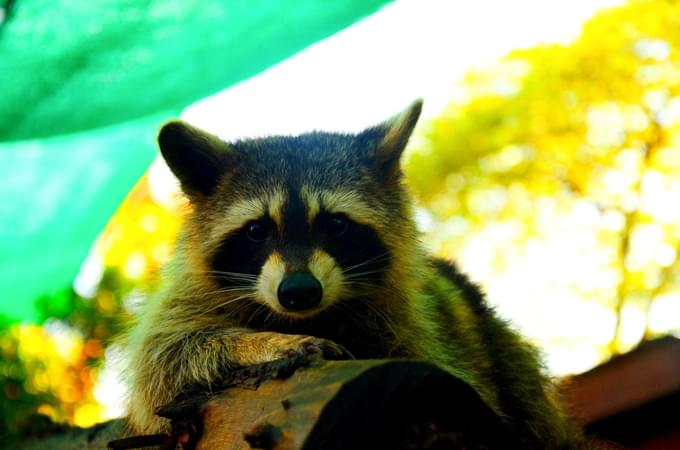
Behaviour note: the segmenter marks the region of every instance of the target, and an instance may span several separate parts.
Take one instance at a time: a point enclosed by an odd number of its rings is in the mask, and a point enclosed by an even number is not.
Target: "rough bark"
[[[236,449],[304,450],[365,449],[497,449],[518,448],[519,443],[514,435],[469,385],[430,364],[417,361],[321,361],[302,356],[243,369],[230,373],[219,386],[189,386],[175,402],[160,409],[158,414],[171,420],[172,434],[147,437],[130,437],[110,443],[109,448],[137,448],[154,445],[164,448],[177,448],[203,450]],[[118,421],[87,430],[72,430],[67,433],[27,444],[24,449],[104,448],[104,438],[120,438],[124,432]]]

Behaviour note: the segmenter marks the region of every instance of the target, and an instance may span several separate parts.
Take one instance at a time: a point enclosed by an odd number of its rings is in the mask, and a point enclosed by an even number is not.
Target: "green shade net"
[[[54,0],[16,0],[0,30],[0,195],[0,317],[6,321],[43,319],[37,301],[71,284],[94,239],[123,198],[155,156],[155,135],[159,124],[189,104],[255,74],[378,9],[386,0],[222,0],[122,0],[112,1]]]

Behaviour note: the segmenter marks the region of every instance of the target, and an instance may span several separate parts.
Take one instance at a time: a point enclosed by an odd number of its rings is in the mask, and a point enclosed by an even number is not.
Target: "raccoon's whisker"
[[[255,288],[252,286],[229,286],[231,287],[226,287],[218,289],[211,291],[211,293],[216,294],[221,294],[235,292],[254,292]]]
[[[387,260],[388,256],[389,256],[389,252],[385,252],[383,253],[375,256],[357,264],[348,267],[343,269],[342,272],[345,273],[347,272],[368,264],[373,263],[382,262],[383,260]]]
[[[256,309],[252,312],[248,318],[245,323],[245,327],[247,328],[253,319],[260,314],[263,309],[267,308],[268,307],[263,304],[259,304]],[[270,313],[271,315],[271,309],[266,317],[265,315],[265,322],[269,316]]]
[[[265,321],[272,321],[272,320],[277,323],[283,322],[282,321],[281,316],[277,314],[274,313],[274,311],[270,309],[265,317]]]
[[[208,310],[208,311],[234,303],[247,298],[251,298],[253,294],[251,293],[245,293],[245,294],[231,298],[218,304],[218,305]]]
[[[232,293],[247,292],[253,292],[253,287],[244,286],[242,287],[234,287],[222,288],[210,291],[206,291],[194,294],[180,295],[172,297],[177,300],[190,299],[211,296],[211,295]]]
[[[390,294],[392,294],[390,298],[399,301],[406,301],[403,294],[400,290],[396,289],[388,284],[383,284],[379,287],[386,291]],[[378,280],[373,280],[377,283],[370,283],[371,280],[363,280],[359,281],[355,280],[347,284],[351,286],[353,284],[365,287],[374,289],[376,287]]]
[[[341,312],[350,319],[354,321],[359,321],[360,323],[363,319],[359,313],[358,313],[352,308],[346,305],[342,302],[337,302],[330,305],[329,309],[336,309]]]
[[[367,307],[370,311],[374,313],[376,317],[382,321],[392,334],[393,336],[398,337],[399,335],[396,330],[396,326],[386,313],[379,308],[375,305],[369,300],[359,297],[358,300]]]
[[[257,280],[255,279],[236,277],[232,276],[220,275],[216,275],[216,278],[218,278],[225,281],[229,281],[233,282],[238,285],[254,285]]]
[[[210,270],[203,271],[194,271],[191,273],[200,274],[205,274],[214,275],[218,277],[226,280],[243,281],[248,281],[253,282],[257,281],[258,276],[256,275],[241,273]]]
[[[350,296],[355,296],[363,292],[370,292],[370,290],[375,289],[375,286],[370,284],[351,284],[347,283],[346,286],[347,291],[352,294],[354,294]]]
[[[241,317],[242,313],[252,306],[252,301],[240,301],[233,307],[226,311],[226,316],[230,318],[235,318],[238,320],[239,317]]]
[[[257,280],[253,279],[233,277],[221,275],[217,275],[216,278],[228,282],[232,282],[234,286],[230,286],[233,287],[254,286]]]
[[[386,270],[382,268],[376,268],[376,269],[361,271],[362,272],[358,272],[354,271],[357,269],[353,269],[352,271],[343,271],[343,274],[347,276],[355,276],[358,274],[382,273]]]
[[[266,312],[266,316],[264,317],[268,317],[272,312],[269,308],[269,307],[264,304],[259,304],[259,305],[251,315],[247,323],[249,324],[256,316],[261,315]]]
[[[378,277],[371,277],[366,275],[375,275],[375,273],[368,272],[359,274],[355,276],[345,276],[345,281],[352,283],[356,283],[367,282],[373,284],[378,284],[384,278]],[[381,272],[376,272],[379,273]]]
[[[228,272],[212,271],[208,271],[205,273],[212,273],[214,274],[232,278],[236,278],[251,279],[253,280],[258,279],[256,275],[247,274],[235,273]]]
[[[253,290],[253,286],[241,285],[231,286],[220,287],[216,289],[202,291],[201,294],[207,294],[222,293],[235,292],[247,290]]]
[[[251,274],[250,273],[234,272],[215,270],[192,270],[193,273],[204,273],[219,274],[232,276],[245,277],[255,279],[257,278],[257,275]]]
[[[201,315],[204,315],[211,312],[234,303],[239,302],[245,299],[252,298],[253,293],[248,293],[243,295],[232,298],[224,302],[222,302],[202,312]]]
[[[365,305],[368,310],[374,315],[373,320],[379,321],[379,322],[384,324],[387,329],[395,336],[399,336],[397,335],[395,322],[388,317],[385,312],[381,311],[377,306],[372,304],[369,300],[358,296],[356,300]],[[340,311],[346,315],[349,319],[359,323],[366,323],[367,317],[358,313],[355,309],[348,305],[338,302],[330,306]]]
[[[383,258],[378,258],[380,259],[372,258],[370,259],[355,265],[343,268],[342,268],[341,272],[344,274],[353,271],[370,264],[377,264],[387,260],[387,256]]]
[[[241,292],[254,292],[254,288],[251,286],[228,286],[230,287],[225,287],[217,289],[209,292],[211,293],[218,294],[222,293]]]
[[[379,284],[380,280],[376,279],[361,279],[359,280],[345,280],[345,286],[349,288],[362,288],[375,289]]]
[[[371,270],[373,271],[368,271],[344,274],[346,280],[350,280],[363,277],[367,275],[370,275],[384,273],[384,270]]]

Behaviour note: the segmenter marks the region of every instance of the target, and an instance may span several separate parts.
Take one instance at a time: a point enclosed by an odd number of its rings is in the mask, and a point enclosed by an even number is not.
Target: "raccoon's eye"
[[[348,226],[348,221],[345,217],[337,215],[329,217],[326,223],[326,229],[329,234],[336,237],[342,236],[347,230]]]
[[[246,231],[246,237],[253,242],[259,243],[264,241],[267,239],[269,232],[268,227],[264,224],[259,222],[255,222],[248,225]]]

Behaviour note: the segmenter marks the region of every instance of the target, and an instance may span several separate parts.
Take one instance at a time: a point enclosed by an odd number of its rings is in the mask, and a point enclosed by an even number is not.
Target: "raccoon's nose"
[[[322,296],[322,287],[320,283],[312,274],[305,272],[293,272],[284,277],[278,288],[278,298],[281,305],[285,308],[291,310],[300,311],[312,308],[320,303]]]

